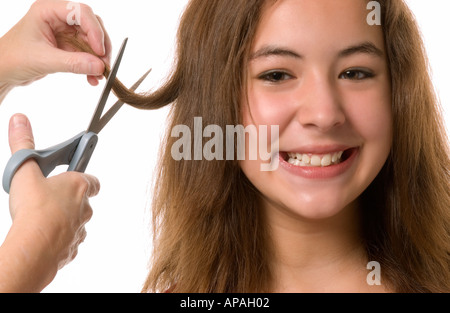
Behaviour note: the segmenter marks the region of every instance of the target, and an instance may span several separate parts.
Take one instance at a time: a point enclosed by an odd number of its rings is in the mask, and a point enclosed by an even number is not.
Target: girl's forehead
[[[268,1],[264,7],[254,42],[254,50],[258,49],[263,45],[295,45],[306,49],[315,47],[327,49],[339,49],[360,42],[371,41],[383,50],[384,44],[382,25],[372,25],[368,21],[376,14],[382,14],[374,11],[373,7],[367,7],[368,2],[363,0],[279,0],[277,1]]]

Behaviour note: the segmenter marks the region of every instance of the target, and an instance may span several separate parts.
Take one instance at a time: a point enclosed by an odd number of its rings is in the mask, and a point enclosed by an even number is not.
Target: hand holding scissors
[[[107,81],[100,99],[91,121],[87,129],[74,137],[62,143],[47,149],[43,150],[24,149],[17,152],[11,157],[7,164],[4,172],[2,181],[4,190],[9,193],[12,180],[16,172],[24,162],[30,159],[34,159],[38,164],[45,178],[59,165],[69,165],[68,171],[84,172],[89,162],[98,141],[98,134],[118,111],[124,103],[119,100],[102,117],[102,113],[110,93],[127,44],[127,39],[125,39],[120,49],[113,67]],[[135,91],[138,87],[147,76],[151,70],[148,70],[130,89]]]

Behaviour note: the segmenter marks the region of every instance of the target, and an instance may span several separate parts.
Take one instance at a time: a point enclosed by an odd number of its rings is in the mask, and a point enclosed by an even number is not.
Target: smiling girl
[[[365,209],[358,205],[357,199],[379,173],[388,157],[392,140],[392,122],[389,74],[381,27],[369,26],[364,18],[366,12],[365,1],[292,1],[266,2],[254,40],[248,68],[248,103],[244,107],[244,123],[276,124],[280,126],[280,170],[267,173],[259,171],[254,162],[243,161],[240,168],[263,195],[262,208],[267,216],[272,238],[277,243],[274,247],[274,274],[277,281],[273,288],[277,291],[348,291],[369,290],[365,279],[368,260],[361,239],[360,213]]]
[[[137,107],[149,110],[173,103],[168,131],[164,143],[154,190],[153,207],[154,252],[150,272],[143,291],[199,292],[450,292],[450,214],[449,161],[446,137],[428,73],[422,41],[411,13],[401,0],[378,1],[381,6],[381,25],[367,25],[367,0],[191,0],[183,16],[178,33],[177,65],[168,82],[148,98],[148,103]],[[204,123],[218,125],[279,125],[279,167],[273,171],[260,171],[262,160],[229,161],[173,160],[170,148],[177,139],[169,135],[176,125],[193,126],[194,117],[202,117]],[[381,270],[381,284],[369,286],[367,264],[372,261],[379,262]]]

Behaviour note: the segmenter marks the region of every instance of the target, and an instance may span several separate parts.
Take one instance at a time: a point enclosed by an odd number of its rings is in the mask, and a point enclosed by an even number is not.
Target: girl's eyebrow
[[[250,61],[263,57],[278,56],[286,56],[291,57],[297,59],[301,59],[304,57],[302,55],[288,48],[271,45],[267,45],[258,50],[250,55]],[[354,54],[363,53],[372,55],[383,58],[384,52],[371,42],[367,41],[354,45],[350,46],[342,50],[338,53],[338,57],[342,58],[350,56]]]
[[[371,42],[367,41],[368,42],[362,42],[362,43],[351,46],[339,52],[338,56],[342,58],[343,57],[347,57],[354,54],[360,53],[364,53],[376,56],[382,58],[384,55],[383,51],[376,46],[376,45]]]
[[[260,49],[250,55],[250,60],[254,60],[258,58],[264,57],[277,56],[287,56],[299,59],[304,58],[301,55],[287,48],[274,46],[272,45],[266,45],[268,46],[264,46]]]

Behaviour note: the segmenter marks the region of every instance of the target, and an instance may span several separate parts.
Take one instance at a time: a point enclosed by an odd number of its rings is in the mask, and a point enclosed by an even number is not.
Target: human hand
[[[109,37],[104,28],[102,20],[94,14],[89,6],[79,3],[79,25],[69,25],[67,20],[72,8],[68,1],[50,0],[37,0],[31,7],[27,14],[7,33],[0,40],[0,83],[12,87],[20,85],[26,85],[49,74],[59,72],[69,72],[88,75],[88,82],[92,85],[97,85],[102,76],[104,69],[104,62],[110,64],[111,44]],[[57,35],[61,33],[76,34],[85,40],[102,59],[96,57],[87,53],[76,52],[69,46],[57,41]]]
[[[95,177],[82,173],[68,172],[49,178],[44,177],[37,163],[33,160],[29,160],[20,167],[12,181],[10,193],[10,211],[13,222],[11,229],[2,247],[8,251],[8,256],[14,256],[15,264],[8,264],[12,261],[0,258],[0,265],[13,268],[7,272],[15,277],[6,277],[0,272],[0,290],[17,291],[39,291],[52,281],[57,271],[72,260],[77,254],[79,244],[86,238],[85,224],[92,217],[92,211],[88,198],[94,196],[99,192],[100,185]],[[17,114],[11,118],[9,132],[9,140],[12,153],[22,149],[34,149],[34,142],[30,124],[25,115]],[[5,281],[11,282],[6,288]]]

